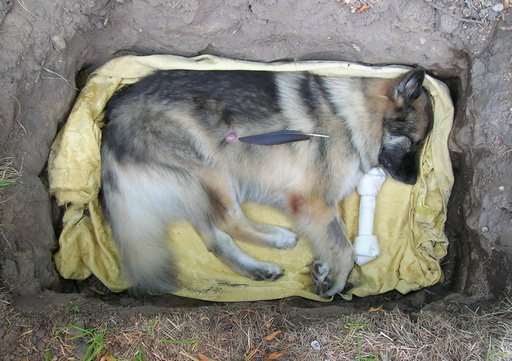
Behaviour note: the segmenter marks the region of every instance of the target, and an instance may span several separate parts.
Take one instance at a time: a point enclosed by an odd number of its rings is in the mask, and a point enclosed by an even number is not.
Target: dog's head
[[[432,127],[433,119],[432,103],[429,93],[422,86],[425,76],[424,68],[417,67],[397,78],[392,82],[387,95],[391,104],[386,113],[383,124],[383,132],[382,145],[379,156],[379,162],[393,179],[409,184],[415,184],[418,176],[419,168],[419,153],[422,145]]]

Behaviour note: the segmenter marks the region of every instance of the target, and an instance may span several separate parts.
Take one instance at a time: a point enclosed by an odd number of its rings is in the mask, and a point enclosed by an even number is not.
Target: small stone
[[[504,10],[504,5],[502,3],[498,3],[491,7],[492,10],[498,13]]]
[[[39,330],[35,332],[35,336],[39,339],[42,339],[46,334],[46,330],[42,329]]]
[[[130,297],[124,297],[119,300],[119,304],[122,306],[132,306],[135,301],[134,298]]]
[[[311,342],[311,346],[314,350],[319,351],[320,351],[321,347],[319,342],[315,340]]]
[[[76,321],[75,321],[74,325],[79,328],[85,329],[85,322],[82,320],[78,320]]]
[[[73,325],[73,326],[68,328],[67,331],[69,333],[70,337],[77,337],[83,334],[83,330],[82,332],[81,330],[85,329],[85,325],[83,321],[81,320],[77,320]]]
[[[37,342],[35,346],[37,350],[42,352],[43,351],[46,349],[46,345],[45,342],[41,341]]]
[[[55,35],[53,36],[52,36],[51,40],[56,50],[61,51],[63,51],[65,48],[66,50],[67,45],[64,39],[61,35]]]
[[[484,8],[486,9],[482,9],[479,11],[479,15],[481,19],[485,19],[488,15],[490,11],[488,8]]]
[[[498,15],[498,13],[494,11],[491,9],[490,8],[489,13],[487,19],[490,21],[494,21]]]
[[[440,29],[442,32],[451,33],[456,30],[459,25],[459,21],[450,16],[446,15],[443,14],[440,19]]]
[[[100,20],[95,21],[94,24],[97,27],[95,28],[101,29],[105,28],[105,24],[104,20],[98,19]]]
[[[81,360],[85,358],[85,356],[87,353],[89,346],[89,345],[84,343],[77,346],[77,347],[73,349],[72,353],[76,358]]]

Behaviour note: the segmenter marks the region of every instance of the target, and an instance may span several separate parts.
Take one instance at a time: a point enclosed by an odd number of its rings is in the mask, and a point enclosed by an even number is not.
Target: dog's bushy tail
[[[136,296],[164,294],[176,290],[178,286],[176,279],[177,273],[177,269],[174,258],[171,253],[167,244],[167,235],[165,231],[165,224],[159,220],[150,219],[152,214],[145,216],[138,213],[136,222],[123,224],[122,226],[123,230],[115,232],[117,238],[120,255],[122,260],[123,270],[132,283],[130,293]]]
[[[176,280],[177,270],[174,258],[169,249],[167,233],[168,220],[166,216],[166,210],[169,200],[168,196],[157,183],[153,183],[141,173],[123,171],[119,167],[114,166],[103,169],[102,190],[102,206],[106,217],[110,224],[120,254],[122,270],[131,283],[130,293],[137,296],[162,294],[171,292],[179,288]]]

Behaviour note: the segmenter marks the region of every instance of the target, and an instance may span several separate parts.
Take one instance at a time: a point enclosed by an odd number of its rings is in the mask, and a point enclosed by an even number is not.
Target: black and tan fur
[[[295,73],[255,71],[160,71],[118,92],[108,103],[102,143],[102,203],[119,248],[123,267],[136,293],[155,294],[169,292],[177,288],[172,252],[166,243],[166,227],[172,220],[185,219],[193,225],[209,250],[235,271],[254,280],[277,280],[284,272],[278,265],[259,261],[245,254],[232,238],[266,245],[280,249],[292,249],[297,242],[297,235],[286,228],[257,224],[247,219],[239,206],[246,199],[285,209],[294,221],[297,231],[311,241],[317,260],[310,266],[316,293],[326,298],[342,291],[353,265],[354,254],[338,211],[338,202],[352,191],[363,173],[380,164],[397,180],[412,184],[416,181],[418,170],[418,152],[433,122],[431,98],[423,87],[424,69],[416,68],[395,79],[323,77],[304,72]],[[228,133],[240,137],[287,129],[330,136],[281,145],[266,146],[226,141]]]

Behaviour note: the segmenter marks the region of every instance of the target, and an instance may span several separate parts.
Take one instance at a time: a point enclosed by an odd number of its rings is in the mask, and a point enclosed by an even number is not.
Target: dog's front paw
[[[278,249],[288,250],[293,249],[296,245],[298,241],[298,236],[294,232],[287,228],[284,227],[274,226],[275,236],[272,240],[272,246]]]
[[[327,292],[331,289],[332,285],[332,280],[331,271],[330,267],[318,260],[313,262],[310,266],[310,274],[312,278],[314,283],[315,293],[322,297],[328,297]]]
[[[337,265],[339,267],[331,267],[328,263],[317,260],[310,265],[310,274],[313,280],[315,291],[315,293],[322,297],[327,298],[333,296],[338,293],[342,292],[345,287],[347,279],[353,264]]]

